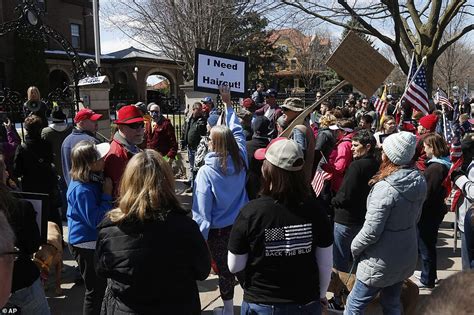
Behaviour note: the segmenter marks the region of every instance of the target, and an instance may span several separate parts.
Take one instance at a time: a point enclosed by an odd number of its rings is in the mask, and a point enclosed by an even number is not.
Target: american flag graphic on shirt
[[[305,254],[311,252],[313,239],[312,232],[312,226],[311,222],[306,224],[294,225],[277,228],[265,229],[265,256],[290,256],[300,254]]]

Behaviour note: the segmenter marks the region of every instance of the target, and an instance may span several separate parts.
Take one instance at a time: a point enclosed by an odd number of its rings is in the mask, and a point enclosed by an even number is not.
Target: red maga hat
[[[128,105],[121,108],[117,111],[117,118],[115,122],[117,124],[131,124],[144,121],[142,113],[139,108],[133,105]]]
[[[435,114],[431,114],[423,117],[419,120],[419,124],[423,126],[425,128],[432,132],[435,131],[438,120],[438,116]]]
[[[87,108],[83,108],[77,112],[74,118],[74,122],[77,123],[88,119],[94,121],[96,121],[102,118],[103,115],[102,114],[98,114],[93,111],[92,110]]]

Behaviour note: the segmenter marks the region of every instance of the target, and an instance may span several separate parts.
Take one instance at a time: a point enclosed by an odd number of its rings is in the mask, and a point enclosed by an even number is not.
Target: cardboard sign
[[[217,94],[219,93],[218,87],[221,85],[226,85],[230,86],[232,94],[243,96],[247,89],[248,58],[237,56],[200,49],[196,49],[195,54],[194,83],[194,89],[197,91],[207,92]]]
[[[394,68],[394,65],[378,52],[367,42],[361,38],[351,30],[328,60],[326,64],[356,88],[367,96],[371,97],[384,81]]]

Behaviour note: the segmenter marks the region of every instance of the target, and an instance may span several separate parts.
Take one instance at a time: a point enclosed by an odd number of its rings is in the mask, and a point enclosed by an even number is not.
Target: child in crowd
[[[104,167],[104,158],[111,146],[107,143],[97,145],[88,141],[80,141],[73,149],[71,155],[72,168],[70,173],[71,181],[68,186],[67,197],[68,206],[67,215],[69,235],[69,248],[79,266],[80,271],[84,281],[86,290],[84,299],[83,314],[99,314],[106,286],[106,281],[96,275],[95,269],[94,256],[98,234],[97,227],[104,217],[106,212],[112,208],[112,182],[110,178],[104,178],[102,174]]]

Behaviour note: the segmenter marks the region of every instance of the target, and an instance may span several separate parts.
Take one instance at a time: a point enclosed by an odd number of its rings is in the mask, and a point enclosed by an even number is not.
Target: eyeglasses
[[[128,124],[127,126],[132,129],[137,129],[144,128],[144,123],[140,122],[141,123],[136,123]]]
[[[11,256],[13,257],[13,261],[15,261],[19,258],[20,252],[19,248],[15,247],[14,246],[13,251],[9,252],[4,252],[0,253],[0,257],[7,256]]]

